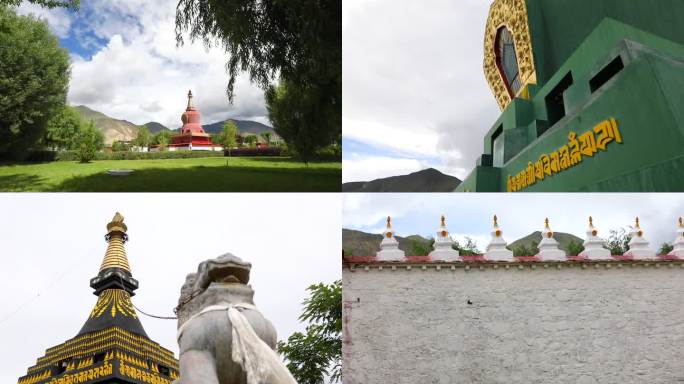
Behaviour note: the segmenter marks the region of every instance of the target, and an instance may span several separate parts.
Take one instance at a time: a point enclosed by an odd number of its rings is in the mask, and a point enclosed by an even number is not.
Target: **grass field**
[[[307,167],[299,161],[288,158],[249,158],[239,157],[233,158],[213,157],[203,158],[149,160],[117,160],[95,161],[85,164],[68,161],[63,161],[35,164],[12,164],[0,166],[0,191],[15,191],[134,192],[283,192],[307,191],[316,192],[324,191],[333,192],[341,190],[341,162],[310,163]],[[108,176],[106,171],[112,169],[130,169],[135,170],[134,174],[127,176]]]

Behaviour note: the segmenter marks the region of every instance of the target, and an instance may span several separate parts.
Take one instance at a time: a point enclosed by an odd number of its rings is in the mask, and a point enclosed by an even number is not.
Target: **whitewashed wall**
[[[684,267],[678,263],[671,266],[610,266],[561,268],[537,266],[535,270],[511,268],[465,270],[461,268],[437,270],[433,267],[423,270],[418,266],[409,271],[403,267],[393,271],[386,266],[381,271],[375,266],[366,271],[357,265],[356,270],[343,269],[344,330],[343,357],[343,382],[347,384],[398,383],[415,384],[488,383],[684,383]]]

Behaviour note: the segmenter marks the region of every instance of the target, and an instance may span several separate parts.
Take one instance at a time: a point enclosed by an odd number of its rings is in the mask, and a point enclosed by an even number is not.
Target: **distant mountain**
[[[538,244],[542,238],[541,231],[536,231],[526,236],[511,243],[509,243],[508,248],[511,250],[520,245],[524,245],[528,249],[531,247],[533,242]],[[558,232],[554,232],[553,238],[559,242],[559,248],[563,250],[568,251],[568,246],[572,241],[577,242],[582,245],[583,241],[584,240],[576,236],[568,233]]]
[[[267,125],[258,122],[247,120],[240,120],[230,119],[227,120],[205,125],[202,126],[205,132],[215,134],[222,132],[224,123],[231,120],[235,123],[239,131],[243,136],[247,133],[253,134],[258,136],[261,132],[271,132],[274,136],[276,134],[273,128]]]
[[[435,169],[431,168],[406,175],[389,177],[366,182],[359,182],[343,183],[342,188],[342,192],[452,192],[462,182],[457,178],[452,176],[446,175]]]
[[[150,133],[155,134],[161,131],[166,130],[171,130],[162,124],[157,122],[149,122],[145,124],[143,124],[147,126],[150,132]]]
[[[380,242],[382,241],[382,235],[378,234],[372,234],[360,231],[347,229],[342,229],[342,244],[345,254],[351,256],[375,256],[379,249]],[[415,241],[428,246],[432,240],[416,235],[405,237],[395,236],[399,243],[399,248],[405,251],[408,256],[411,248],[411,242]],[[568,245],[573,241],[581,243],[584,241],[576,236],[571,234],[559,232],[554,232],[554,237],[559,243],[559,248],[567,251]],[[509,244],[508,248],[512,249],[520,245],[524,245],[529,248],[533,242],[539,242],[541,239],[541,232],[537,231],[528,235]],[[488,244],[478,244],[479,250],[483,250]],[[417,256],[427,256],[425,255],[414,255]]]
[[[125,120],[120,120],[112,118],[100,112],[91,109],[82,105],[74,107],[85,120],[92,120],[98,129],[103,132],[105,145],[110,145],[115,141],[132,141],[137,135],[139,128],[139,126]]]
[[[342,229],[342,244],[346,255],[353,256],[375,256],[379,249],[379,245],[382,240],[382,235],[366,233],[361,231],[346,229]],[[397,236],[395,237],[399,243],[399,248],[408,253],[408,252],[411,247],[411,242],[415,241],[429,245],[432,240],[416,235],[405,237]]]

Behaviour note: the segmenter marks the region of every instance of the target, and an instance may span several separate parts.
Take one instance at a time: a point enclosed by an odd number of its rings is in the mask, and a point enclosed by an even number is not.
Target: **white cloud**
[[[388,0],[359,1],[347,0],[342,3],[346,19],[343,30],[343,66],[344,86],[343,99],[343,135],[369,143],[381,143],[388,148],[440,157],[445,170],[462,179],[474,167],[476,157],[482,153],[484,135],[499,115],[499,110],[486,82],[482,67],[484,30],[490,1],[476,0],[455,1],[447,0],[405,0],[398,6],[396,1]],[[391,174],[397,175],[402,172],[397,169]]]
[[[21,15],[27,15],[32,14],[41,19],[45,20],[48,24],[52,32],[61,38],[68,36],[72,21],[71,15],[65,9],[57,9],[49,10],[38,5],[26,2],[23,2],[17,9],[17,13]]]
[[[342,163],[343,169],[343,182],[358,181],[369,181],[375,179],[416,172],[429,166],[426,162],[414,159],[397,158],[378,156],[372,156],[352,155],[347,158],[344,158]]]

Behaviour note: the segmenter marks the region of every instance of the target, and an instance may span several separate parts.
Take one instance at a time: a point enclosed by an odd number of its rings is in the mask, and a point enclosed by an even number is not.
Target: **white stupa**
[[[562,261],[566,260],[566,252],[558,248],[558,243],[553,237],[553,232],[549,226],[549,221],[547,217],[545,220],[545,227],[542,232],[542,239],[538,246],[539,252],[536,256],[543,260],[555,260]]]
[[[667,255],[669,256],[684,257],[684,224],[682,219],[680,216],[677,231],[677,236],[673,243],[673,250]]]
[[[589,259],[610,259],[611,255],[610,250],[604,248],[605,240],[597,236],[598,232],[593,224],[593,219],[590,215],[589,220],[589,226],[586,232],[586,238],[583,244],[584,250],[577,256],[583,257]]]
[[[636,221],[636,226],[632,230],[631,234],[632,238],[629,243],[629,250],[623,255],[630,256],[634,258],[652,258],[656,256],[655,252],[649,247],[649,242],[645,239],[643,235],[643,231],[640,227],[639,219],[637,216]]]
[[[391,225],[391,219],[388,215],[387,220],[386,230],[383,234],[383,239],[380,245],[380,251],[376,255],[378,260],[388,261],[401,260],[405,259],[405,253],[398,248],[399,244],[397,240],[394,237],[394,232]]]
[[[446,227],[444,215],[441,215],[440,227],[437,233],[434,244],[434,250],[429,255],[433,260],[446,261],[455,261],[459,259],[459,251],[452,249],[453,241]]]
[[[496,214],[493,219],[493,228],[491,234],[492,237],[490,242],[487,246],[485,256],[487,260],[504,261],[513,261],[513,252],[507,249],[507,243],[502,236],[502,232],[499,227]]]

